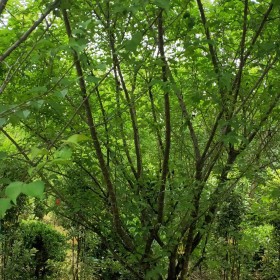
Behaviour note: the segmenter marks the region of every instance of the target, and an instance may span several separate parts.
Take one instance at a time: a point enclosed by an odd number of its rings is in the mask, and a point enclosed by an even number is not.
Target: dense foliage
[[[85,277],[117,278],[182,280],[192,277],[215,279],[278,279],[279,275],[279,197],[278,160],[280,81],[279,48],[280,0],[265,1],[241,0],[195,0],[108,0],[78,1],[69,0],[41,1],[1,0],[0,5],[0,142],[1,180],[0,217],[5,217],[25,195],[39,203],[37,199],[44,199],[43,216],[49,212],[58,217],[61,224],[78,241],[77,254]],[[13,176],[10,171],[10,162],[24,170],[21,176]],[[87,270],[87,266],[96,265],[101,272]],[[102,254],[96,253],[102,244]],[[73,271],[73,279],[79,278]]]
[[[62,263],[66,256],[66,238],[50,226],[42,222],[36,221],[22,221],[17,227],[9,228],[6,226],[5,231],[2,231],[1,236],[1,254],[2,258],[1,263],[1,279],[13,279],[17,280],[24,279],[61,279],[61,273]]]

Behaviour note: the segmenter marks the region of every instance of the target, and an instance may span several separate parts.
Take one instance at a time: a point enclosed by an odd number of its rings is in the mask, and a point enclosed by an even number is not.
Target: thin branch
[[[7,86],[11,81],[13,77],[19,70],[22,66],[25,61],[27,60],[34,50],[37,45],[49,29],[52,23],[49,26],[49,23],[46,29],[45,29],[43,33],[39,38],[34,44],[28,53],[25,55],[25,53],[23,52],[17,59],[13,66],[11,66],[7,74],[5,79],[0,87],[0,94],[3,93],[3,92]],[[24,55],[26,56],[20,61],[20,64],[19,61]],[[19,65],[16,67],[17,63]],[[15,68],[14,70],[12,69]]]
[[[99,189],[103,195],[103,198],[107,197],[106,196],[106,195],[102,187],[101,188],[101,184],[95,176],[87,170],[81,162],[76,160],[73,160],[73,163],[74,162],[89,176]],[[21,122],[25,127],[37,137],[38,137],[42,140],[48,145],[50,141],[49,139],[44,136],[38,131],[35,130],[29,125],[27,123]],[[58,172],[56,171],[55,171],[45,167],[45,169],[50,170],[53,172]],[[58,148],[54,143],[53,147]],[[38,164],[37,162],[36,164]],[[65,177],[65,174],[64,175]]]
[[[84,226],[88,229],[90,224],[90,228],[102,238],[104,238],[105,243],[116,258],[129,270],[138,278],[135,279],[143,279],[136,271],[135,269],[131,267],[120,257],[118,255],[115,251],[115,249],[110,247],[110,245],[97,227],[96,224],[94,225],[90,222],[84,218],[84,216],[79,213],[78,212],[79,218],[79,220],[74,220],[81,224],[81,220],[85,222]],[[4,129],[0,128],[0,132],[1,130],[5,136],[14,144],[17,149],[24,157],[31,166],[34,166],[34,163],[30,160],[28,156],[20,146]],[[47,186],[52,190],[54,194],[63,199],[63,195],[56,189],[44,175],[42,172],[38,172],[41,177],[44,181],[46,185]],[[64,201],[71,210],[73,208],[68,202],[64,200]]]
[[[143,170],[142,157],[141,150],[139,133],[138,128],[136,112],[134,101],[135,100],[131,99],[120,67],[120,63],[118,58],[117,55],[115,47],[115,40],[113,34],[110,34],[110,44],[112,52],[114,67],[116,67],[117,73],[120,79],[120,82],[125,95],[126,100],[129,105],[130,103],[129,110],[130,115],[133,131],[134,142],[137,165],[137,179],[139,179],[142,175]]]
[[[223,115],[223,111],[221,111],[216,118],[215,122],[212,128],[210,135],[206,144],[203,152],[201,157],[201,161],[205,161],[211,153],[211,151],[209,154],[209,150],[216,134],[216,133],[218,126],[220,120],[221,120]]]
[[[162,155],[164,155],[164,149],[163,142],[161,138],[160,132],[158,127],[158,123],[156,113],[154,101],[152,90],[152,86],[150,85],[149,84],[148,93],[149,91],[149,96],[151,105],[151,109],[154,123],[156,124],[156,129],[155,127],[158,143],[159,147]]]
[[[0,56],[0,63],[2,62],[16,49],[24,42],[28,39],[29,36],[41,23],[48,15],[51,11],[57,7],[61,0],[55,0],[48,8],[40,17],[37,21],[35,21],[33,25],[22,35],[18,41],[17,41]]]
[[[209,225],[212,223],[215,218],[215,213],[217,212],[219,204],[227,197],[229,192],[233,190],[242,177],[249,171],[252,166],[256,166],[253,164],[257,161],[264,150],[268,145],[271,141],[267,141],[264,146],[262,142],[258,149],[254,151],[255,153],[255,158],[240,173],[237,178],[235,178],[231,184],[225,189],[226,182],[229,181],[227,177],[230,171],[229,167],[230,165],[225,166],[221,174],[221,178],[223,175],[223,179],[211,195],[209,201],[209,206],[200,214],[198,218],[202,218],[204,216],[203,224],[201,228],[205,229]],[[204,234],[198,231],[194,239],[192,251],[198,246]],[[231,165],[234,163],[232,161]],[[229,164],[229,157],[228,162]]]
[[[275,107],[279,104],[280,96],[280,94],[278,94],[278,95],[269,107],[268,109],[261,119],[259,124],[257,128],[249,135],[247,141],[248,139],[248,144],[243,143],[243,145],[242,149],[244,150],[254,139],[257,134],[263,126],[264,124],[267,120],[273,111]]]
[[[237,75],[233,84],[233,91],[235,91],[234,102],[232,103],[235,103],[240,89],[240,85],[241,83],[243,70],[245,66],[244,51],[245,53],[245,42],[247,30],[247,26],[248,8],[248,0],[245,0],[244,6],[243,21],[243,27],[242,36],[240,44],[240,63]]]
[[[164,48],[164,39],[163,16],[163,11],[162,9],[158,18],[158,45],[160,53],[162,64],[162,80],[164,84],[164,99],[165,121],[165,147],[162,168],[161,184],[158,201],[158,216],[157,220],[160,225],[163,221],[163,215],[164,209],[165,193],[166,183],[168,172],[169,161],[171,142],[171,127],[170,110],[170,106],[169,93],[167,88],[168,74],[168,68]]]
[[[135,100],[130,98],[121,70],[119,62],[117,65],[118,73],[120,77],[121,84],[123,88],[127,102],[129,105],[130,103],[129,109],[132,123],[133,133],[134,142],[137,165],[137,179],[141,178],[143,170],[142,157],[140,142],[139,132],[137,120],[135,105],[134,101]]]
[[[253,98],[255,92],[256,94],[257,90],[261,84],[263,80],[267,75],[269,71],[278,60],[278,56],[276,55],[273,59],[268,62],[268,64],[257,81],[241,104],[236,110],[234,113],[236,115],[240,112],[246,103],[247,102],[248,102],[251,96]]]
[[[53,91],[60,83],[66,75],[66,74],[70,72],[74,66],[74,64],[73,64],[68,68],[67,68],[65,72],[62,75],[56,82],[48,91],[41,94],[37,96],[29,98],[29,99],[17,105],[14,105],[8,109],[0,113],[0,117],[5,117],[9,115],[9,114],[13,114],[15,111],[23,109],[27,107],[29,107],[29,103],[32,101],[37,101],[41,99],[42,98],[47,97],[47,95],[53,92]],[[110,74],[111,70],[105,74],[105,76],[99,81],[98,85]]]
[[[190,135],[193,145],[195,156],[195,157],[197,164],[201,157],[200,155],[200,151],[197,137],[191,121],[191,118],[186,106],[185,102],[184,102],[182,93],[180,91],[177,87],[176,83],[172,74],[171,70],[168,68],[169,79],[174,87],[175,93],[179,102],[179,104],[181,108],[182,113],[188,127]]]
[[[65,215],[65,213],[63,212],[56,211],[56,214],[60,215],[65,218],[69,219],[71,221],[83,226],[84,228],[93,232],[96,233],[110,253],[112,253],[113,257],[117,260],[128,270],[136,277],[135,280],[143,280],[143,279],[142,275],[138,272],[137,273],[137,268],[133,267],[130,265],[128,263],[117,251],[115,247],[111,246],[111,242],[109,242],[107,238],[103,235],[102,231],[96,226],[102,222],[100,221],[94,221],[94,223],[85,218],[81,213],[77,213],[77,219],[73,218],[73,215],[69,216]],[[72,207],[68,205],[69,209],[70,209],[74,208]]]
[[[123,146],[125,152],[130,168],[136,179],[138,178],[138,174],[134,166],[127,143],[125,136],[124,129],[124,127],[121,115],[120,98],[120,84],[118,76],[117,65],[119,62],[117,56],[116,58],[115,49],[115,44],[113,36],[113,34],[109,34],[110,38],[110,44],[112,53],[113,61],[113,65],[115,84],[116,97],[117,111],[117,117],[120,121],[120,129]],[[130,108],[131,108],[130,102],[126,105]]]
[[[266,22],[267,22],[268,17],[271,12],[273,7],[273,3],[271,3],[263,17],[262,21],[260,25],[253,38],[249,48],[244,56],[244,64],[250,55],[257,40],[261,34],[262,31],[264,27]]]
[[[111,180],[109,171],[104,159],[97,132],[95,124],[93,118],[91,110],[91,106],[88,98],[85,80],[84,81],[84,76],[80,61],[77,52],[73,49],[73,57],[78,77],[79,77],[79,85],[81,92],[85,109],[89,128],[94,147],[99,163],[107,188],[110,200],[111,206],[111,211],[113,218],[113,223],[115,228],[125,247],[130,251],[134,251],[134,245],[130,236],[125,230],[121,221],[116,195],[113,184]],[[67,11],[64,8],[62,11],[67,34],[69,39],[72,38],[72,33]]]
[[[197,0],[198,7],[200,12],[200,14],[206,37],[208,41],[208,45],[211,58],[215,73],[218,74],[219,74],[220,71],[219,68],[217,56],[214,46],[212,42],[212,38],[210,32],[204,10],[201,0]]]
[[[108,146],[109,148],[109,140],[108,125],[108,121],[106,117],[106,113],[105,110],[100,93],[98,87],[96,87],[96,94],[100,107],[102,115],[102,117],[104,125],[106,137],[106,143],[107,151],[106,155],[107,159],[107,165],[109,169],[110,161],[110,152]],[[90,65],[90,61],[88,56],[85,52],[86,58],[87,56],[87,61],[88,65]],[[91,76],[94,77],[96,77],[95,76],[92,70],[91,71]]]
[[[31,166],[34,166],[34,163],[32,161],[21,147],[13,137],[1,127],[0,126],[0,131],[10,140],[21,154]]]
[[[164,39],[163,16],[163,10],[161,9],[159,13],[158,20],[158,46],[160,54],[162,65],[162,80],[165,86],[164,91],[164,99],[165,121],[165,143],[163,159],[161,174],[161,178],[160,187],[158,198],[158,207],[157,224],[152,228],[150,230],[147,240],[146,239],[145,251],[142,257],[142,261],[143,260],[148,257],[151,251],[151,247],[153,242],[158,234],[159,229],[163,222],[165,197],[166,182],[168,174],[169,161],[171,142],[171,127],[170,112],[169,93],[166,86],[168,79],[168,67],[165,55],[164,46]]]
[[[17,73],[20,68],[22,64],[17,62],[21,61],[20,60],[24,55],[24,53],[22,53],[16,60],[16,62],[11,66],[10,67],[3,82],[0,87],[0,94],[2,94],[5,89],[12,79],[15,74]],[[23,59],[26,60],[27,57]]]

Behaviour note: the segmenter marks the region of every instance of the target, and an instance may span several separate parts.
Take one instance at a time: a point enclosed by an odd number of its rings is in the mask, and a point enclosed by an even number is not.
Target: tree
[[[131,273],[135,279],[185,279],[195,265],[193,255],[209,232],[221,203],[233,190],[241,178],[251,177],[276,160],[272,156],[278,134],[279,114],[279,29],[279,1],[191,1],[169,0],[86,1],[61,0],[50,3],[10,1],[0,11],[2,15],[0,56],[2,81],[0,120],[2,139],[7,138],[20,154],[16,156],[30,165],[29,174],[25,180],[42,180],[31,186],[35,189],[44,182],[47,193],[60,198],[62,202],[58,212],[68,211],[65,215],[99,236],[108,249]]]

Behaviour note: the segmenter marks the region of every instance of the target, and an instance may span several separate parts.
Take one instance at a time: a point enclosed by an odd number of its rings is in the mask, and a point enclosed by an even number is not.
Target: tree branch
[[[0,17],[3,12],[8,1],[9,0],[1,0],[0,5]]]
[[[150,84],[148,88],[148,89],[151,106],[151,109],[154,122],[156,125],[156,133],[159,147],[162,155],[164,155],[164,149],[163,142],[161,138],[160,132],[157,125],[158,125],[158,123],[156,113],[154,101],[152,90],[152,86]]]
[[[200,12],[200,14],[206,37],[208,41],[208,45],[211,58],[215,73],[218,74],[219,74],[220,71],[219,68],[217,56],[214,46],[211,41],[212,41],[211,35],[210,32],[204,10],[201,0],[197,0],[198,7]]]
[[[163,11],[162,9],[158,18],[158,45],[162,63],[162,80],[164,84],[164,99],[165,121],[165,147],[162,168],[161,184],[160,189],[158,201],[158,216],[157,220],[160,225],[163,221],[163,214],[164,210],[165,192],[166,183],[168,172],[169,158],[170,154],[171,140],[171,127],[170,112],[170,108],[169,93],[167,88],[168,74],[168,67],[167,62],[165,57],[164,44],[164,40],[163,17]]]
[[[251,44],[244,56],[244,64],[250,55],[257,40],[259,36],[260,36],[266,22],[270,13],[271,13],[273,7],[273,3],[271,3],[263,17],[262,21],[252,40]]]
[[[115,47],[115,39],[113,35],[114,34],[109,34],[110,38],[110,43],[112,54],[114,66],[116,68],[118,76],[119,76],[121,85],[125,95],[126,100],[129,105],[129,111],[133,130],[133,134],[135,150],[137,165],[137,179],[139,179],[142,175],[143,170],[142,159],[141,151],[140,140],[138,129],[137,119],[135,106],[134,101],[135,100],[131,100],[130,95],[127,88],[120,66],[120,63],[118,58],[117,55]]]
[[[35,165],[25,152],[21,147],[14,139],[15,138],[11,137],[9,133],[4,130],[4,129],[0,127],[0,131],[9,139],[21,154],[32,167],[36,166]]]
[[[169,70],[169,77],[172,84],[174,85],[175,89],[175,93],[179,102],[180,107],[184,118],[188,127],[190,135],[193,145],[193,147],[195,155],[196,163],[198,163],[200,159],[200,151],[197,137],[191,121],[191,118],[186,106],[185,102],[184,102],[182,93],[181,93],[177,87],[174,79],[170,69]]]
[[[79,78],[79,85],[84,103],[88,124],[95,151],[97,156],[102,174],[106,184],[110,200],[111,206],[111,211],[113,218],[113,222],[115,229],[124,245],[129,251],[134,251],[134,245],[129,235],[123,227],[120,216],[116,195],[113,184],[111,180],[109,171],[104,159],[94,121],[92,115],[90,103],[88,98],[87,91],[82,68],[77,52],[73,49],[73,57],[76,69],[77,74]],[[62,11],[67,34],[69,39],[72,38],[72,33],[67,11],[64,8]]]
[[[248,144],[243,143],[243,145],[242,149],[244,150],[253,140],[262,127],[269,117],[274,109],[278,104],[280,99],[280,94],[278,94],[278,95],[269,107],[268,109],[261,119],[259,124],[257,128],[249,135],[247,141],[248,139]]]
[[[23,53],[19,56],[14,64],[14,65],[11,66],[1,86],[0,87],[0,93],[1,95],[7,86],[11,81],[13,77],[19,70],[23,64],[30,56],[34,50],[38,43],[44,36],[45,34],[49,29],[52,23],[51,24],[47,26],[43,33],[39,38],[34,44],[30,50],[27,54]],[[20,62],[20,60],[23,56],[23,58]],[[14,70],[12,69],[15,68]],[[25,54],[25,58],[24,56]],[[17,64],[17,68],[16,66]]]
[[[245,104],[249,101],[250,97],[254,98],[252,97],[254,96],[254,92],[256,93],[263,80],[267,75],[269,71],[277,61],[278,60],[278,56],[276,55],[274,58],[269,61],[266,67],[263,71],[261,75],[246,97],[242,102],[240,106],[238,107],[234,113],[236,115],[243,109]]]
[[[242,36],[240,44],[240,63],[237,75],[236,74],[235,80],[233,83],[233,89],[231,90],[235,91],[234,96],[234,103],[236,102],[239,91],[242,78],[242,74],[245,64],[244,54],[245,50],[245,42],[247,30],[247,26],[248,6],[248,0],[245,0],[244,6],[243,21],[243,25]]]
[[[123,143],[123,147],[128,161],[130,168],[136,179],[138,178],[138,174],[135,168],[132,160],[130,154],[126,140],[124,132],[124,128],[122,119],[121,118],[120,98],[120,84],[118,76],[117,65],[119,62],[115,52],[115,44],[113,36],[113,34],[109,34],[110,38],[110,44],[112,53],[113,61],[113,67],[115,83],[116,98],[117,108],[117,117],[119,118],[120,122],[120,128],[122,141]],[[130,102],[128,105],[130,109],[131,107]]]
[[[17,41],[0,56],[0,63],[4,61],[9,55],[25,41],[26,41],[29,36],[40,24],[47,16],[51,11],[57,7],[61,0],[57,0],[53,2],[48,8],[40,17],[37,21],[35,21],[33,25],[22,35],[18,41]]]

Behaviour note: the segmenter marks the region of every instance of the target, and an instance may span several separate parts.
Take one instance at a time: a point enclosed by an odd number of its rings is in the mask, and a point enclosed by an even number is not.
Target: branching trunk
[[[94,147],[100,166],[107,188],[110,200],[111,206],[111,211],[113,218],[113,223],[116,230],[124,245],[128,250],[133,251],[134,247],[133,243],[129,235],[123,227],[120,217],[119,208],[118,208],[116,195],[113,184],[110,177],[109,171],[104,159],[101,148],[96,128],[94,123],[90,105],[89,98],[87,94],[86,85],[84,79],[83,71],[81,66],[77,52],[73,49],[73,57],[78,77],[79,77],[79,84],[83,100],[87,118],[88,122],[88,125],[93,143]],[[66,29],[68,37],[72,39],[72,33],[69,20],[67,11],[63,9],[63,16]]]

